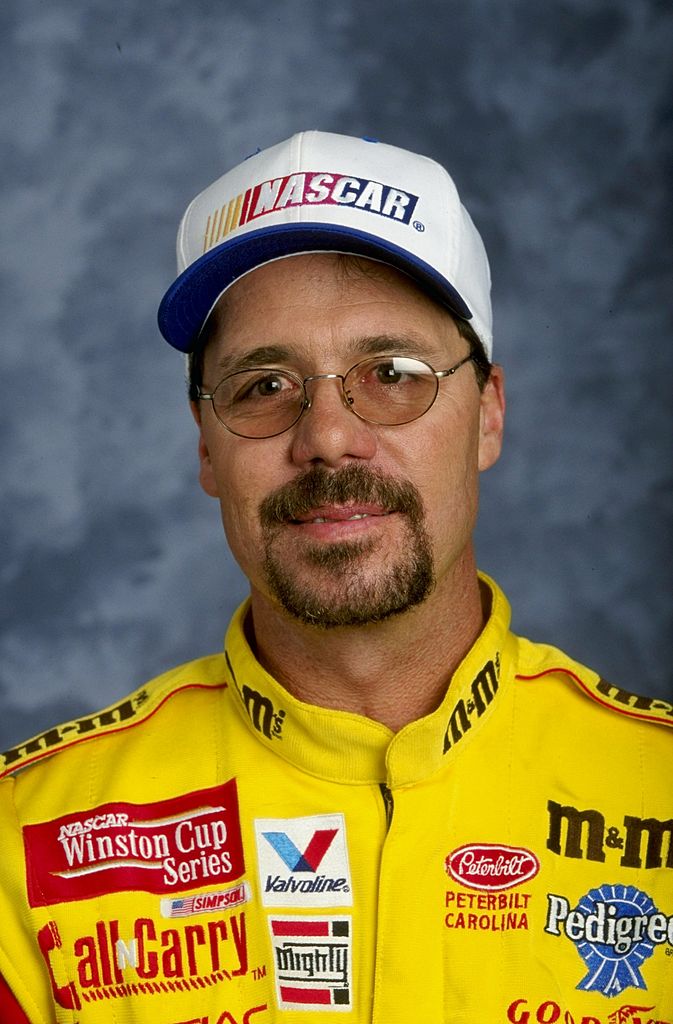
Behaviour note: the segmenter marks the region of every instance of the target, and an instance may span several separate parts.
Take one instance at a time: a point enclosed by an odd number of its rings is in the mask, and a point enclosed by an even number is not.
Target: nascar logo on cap
[[[471,321],[490,358],[492,350],[492,322],[489,267],[483,244],[448,172],[432,159],[384,143],[310,130],[256,153],[217,179],[190,202],[180,223],[177,240],[178,276],[163,297],[159,310],[159,327],[169,343],[182,352],[193,352],[207,317],[222,294],[240,278],[274,260],[307,253],[339,252],[387,264],[407,275],[458,317]]]
[[[348,205],[408,224],[418,201],[418,196],[393,186],[373,180],[324,171],[308,171],[291,174],[259,183],[228,201],[208,215],[204,232],[203,253],[219,243],[233,230],[266,214],[273,213],[293,206]]]

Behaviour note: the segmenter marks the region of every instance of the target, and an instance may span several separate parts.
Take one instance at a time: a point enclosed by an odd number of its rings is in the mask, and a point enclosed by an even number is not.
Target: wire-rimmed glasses
[[[210,393],[195,385],[193,397],[199,400],[209,400],[218,419],[227,430],[240,437],[258,439],[274,437],[290,429],[312,404],[306,385],[319,380],[340,380],[344,404],[360,419],[381,426],[397,426],[412,422],[426,413],[432,406],[438,394],[440,380],[450,376],[472,359],[474,354],[470,353],[450,368],[438,371],[421,359],[400,355],[380,355],[358,362],[344,374],[329,373],[313,375],[303,378],[291,371],[265,367],[238,370],[226,375]]]

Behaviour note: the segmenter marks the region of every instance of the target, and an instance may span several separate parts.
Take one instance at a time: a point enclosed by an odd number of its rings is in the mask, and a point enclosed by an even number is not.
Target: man
[[[376,142],[310,132],[256,155],[199,194],[185,213],[177,240],[180,275],[161,303],[160,326],[169,343],[189,354],[190,396],[198,429],[201,485],[219,501],[227,541],[250,582],[251,596],[229,625],[224,652],[170,671],[110,710],[61,726],[5,755],[0,953],[2,1021],[230,1024],[345,1019],[364,1023],[673,1021],[673,870],[670,705],[629,695],[556,650],[511,635],[507,600],[492,580],[477,574],[472,543],[479,473],[497,461],[503,436],[503,371],[493,364],[488,263],[479,237],[446,172],[430,160]]]

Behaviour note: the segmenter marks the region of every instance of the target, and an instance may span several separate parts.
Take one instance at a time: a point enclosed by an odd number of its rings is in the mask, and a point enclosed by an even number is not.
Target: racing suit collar
[[[504,654],[516,641],[509,631],[510,605],[495,582],[482,573],[479,578],[491,593],[491,611],[482,632],[454,673],[442,703],[434,712],[405,726],[396,735],[384,725],[354,713],[323,708],[297,700],[260,666],[245,637],[244,622],[250,603],[243,603],[233,618],[225,639],[225,655],[236,706],[257,739],[296,767],[323,778],[349,784],[385,783],[391,787],[412,784],[447,767],[485,726],[500,704],[498,694],[510,681],[513,659]]]

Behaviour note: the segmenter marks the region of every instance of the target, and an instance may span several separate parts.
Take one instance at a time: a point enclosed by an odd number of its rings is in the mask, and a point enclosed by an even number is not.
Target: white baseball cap
[[[492,321],[489,266],[482,240],[460,199],[454,183],[444,168],[432,159],[375,141],[310,130],[253,155],[209,186],[190,203],[181,221],[177,239],[178,277],[162,298],[158,315],[160,330],[168,342],[183,353],[194,350],[200,330],[218,299],[235,281],[264,263],[302,253],[340,252],[374,259],[404,271],[459,317],[470,321],[490,358],[492,351]]]

